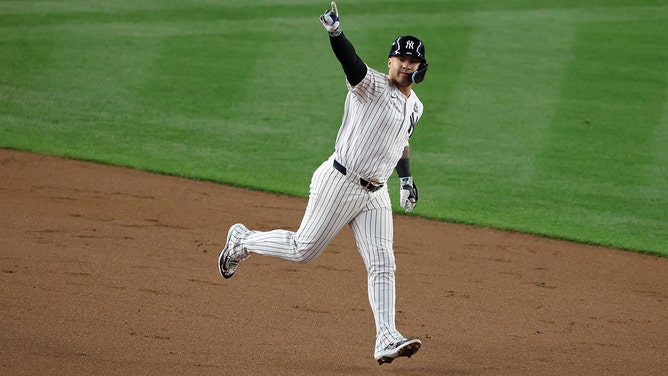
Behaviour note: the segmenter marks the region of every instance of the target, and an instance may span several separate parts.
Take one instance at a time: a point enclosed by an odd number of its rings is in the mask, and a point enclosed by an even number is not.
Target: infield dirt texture
[[[380,366],[373,360],[373,318],[367,301],[365,272],[349,229],[339,235],[320,258],[305,266],[255,255],[245,262],[232,280],[222,280],[215,265],[229,226],[238,220],[255,229],[297,228],[307,201],[303,200],[108,166],[0,149],[0,234],[2,249],[0,256],[0,375],[540,375],[664,375],[668,367],[668,259],[496,230],[450,224],[397,215],[395,247],[398,265],[398,326],[405,334],[422,338],[424,347],[412,358]]]

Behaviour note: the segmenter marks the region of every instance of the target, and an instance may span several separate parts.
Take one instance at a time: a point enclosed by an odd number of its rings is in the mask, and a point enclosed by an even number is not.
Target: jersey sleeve
[[[408,146],[410,138],[412,137],[413,133],[418,122],[422,115],[424,108],[422,103],[415,93],[411,91],[412,100],[412,104],[411,104],[413,108],[409,119],[410,123],[408,139],[406,141],[406,146]]]
[[[364,103],[368,102],[381,95],[381,94],[386,88],[388,84],[388,80],[387,76],[367,66],[367,71],[365,77],[356,85],[352,85],[349,81],[347,85],[349,90],[357,100]]]

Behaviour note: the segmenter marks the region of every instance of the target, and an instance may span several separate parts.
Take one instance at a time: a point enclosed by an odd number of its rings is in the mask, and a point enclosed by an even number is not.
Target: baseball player
[[[308,204],[299,229],[295,232],[280,229],[266,232],[252,231],[241,224],[230,226],[226,244],[219,257],[219,270],[224,278],[231,278],[241,262],[252,254],[271,256],[298,263],[309,262],[319,255],[344,226],[350,226],[368,273],[368,296],[376,324],[375,358],[379,364],[390,363],[397,357],[411,357],[421,346],[420,339],[404,337],[395,327],[395,259],[393,251],[393,220],[387,183],[394,170],[398,172],[401,206],[408,212],[413,210],[418,199],[418,192],[411,174],[409,160],[409,140],[423,111],[423,105],[412,89],[413,84],[423,81],[427,68],[424,45],[417,37],[401,36],[394,41],[389,52],[387,63],[388,73],[384,74],[369,67],[363,62],[341,30],[336,4],[332,1],[331,8],[319,18],[328,32],[331,48],[342,66],[348,89],[342,121],[336,140],[333,155],[318,167],[312,177]]]

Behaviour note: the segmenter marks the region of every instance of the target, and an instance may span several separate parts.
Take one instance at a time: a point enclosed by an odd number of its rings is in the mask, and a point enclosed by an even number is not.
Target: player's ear
[[[388,57],[388,60],[387,65],[389,69],[391,65],[391,57]]]

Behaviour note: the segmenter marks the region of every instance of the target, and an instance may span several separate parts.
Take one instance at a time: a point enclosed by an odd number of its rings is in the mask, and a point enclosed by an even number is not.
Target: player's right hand
[[[324,14],[320,16],[320,20],[325,28],[328,32],[330,36],[336,36],[340,35],[342,31],[340,27],[339,19],[339,15],[336,4],[335,2],[331,2],[331,10],[327,10]]]

